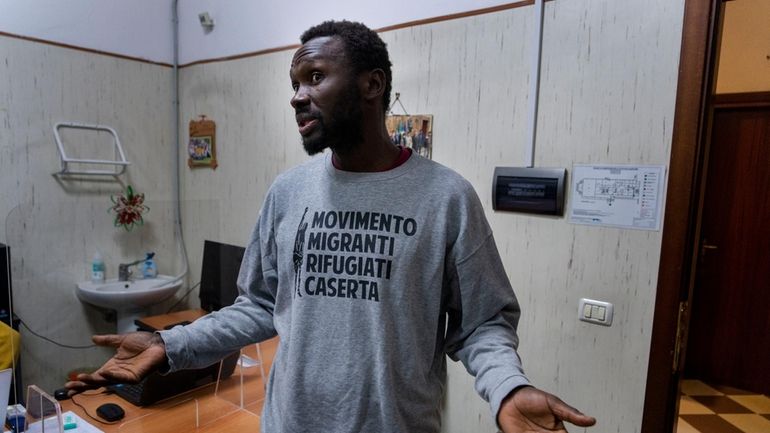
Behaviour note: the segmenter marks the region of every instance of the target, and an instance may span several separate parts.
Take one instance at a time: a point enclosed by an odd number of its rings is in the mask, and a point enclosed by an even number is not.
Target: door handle
[[[701,249],[700,254],[702,259],[708,251],[711,250],[717,250],[718,246],[710,244],[709,245],[705,239],[704,239],[701,245]]]

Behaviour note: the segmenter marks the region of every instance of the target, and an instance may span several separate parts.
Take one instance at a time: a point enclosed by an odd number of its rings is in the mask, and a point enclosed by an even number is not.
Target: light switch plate
[[[579,302],[578,315],[579,320],[606,326],[611,326],[613,315],[613,304],[607,302],[589,299],[585,298],[581,298]]]

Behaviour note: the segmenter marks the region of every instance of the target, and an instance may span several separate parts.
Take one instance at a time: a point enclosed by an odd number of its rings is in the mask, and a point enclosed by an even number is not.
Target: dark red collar
[[[400,148],[400,152],[399,156],[392,166],[387,169],[386,171],[394,169],[400,166],[406,162],[410,157],[412,153],[412,149],[403,146],[399,146]]]
[[[392,166],[380,171],[388,171],[396,168],[400,166],[406,162],[410,157],[413,149],[401,146],[397,146],[400,148],[400,153],[397,159]],[[332,163],[335,168],[341,170],[335,157],[332,154]]]

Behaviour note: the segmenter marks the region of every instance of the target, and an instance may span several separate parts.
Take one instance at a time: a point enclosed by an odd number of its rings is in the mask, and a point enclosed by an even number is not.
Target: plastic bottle
[[[154,278],[158,275],[157,265],[152,257],[156,254],[152,252],[148,252],[142,268],[142,273],[144,278]]]
[[[91,281],[94,283],[103,283],[105,280],[105,264],[102,257],[101,253],[97,250],[93,256],[91,272]]]

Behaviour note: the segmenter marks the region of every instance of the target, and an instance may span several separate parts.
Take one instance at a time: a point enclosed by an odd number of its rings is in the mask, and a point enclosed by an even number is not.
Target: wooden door
[[[715,108],[705,193],[700,244],[700,254],[692,300],[692,310],[686,356],[685,376],[770,395],[770,287],[770,105],[769,106]]]

